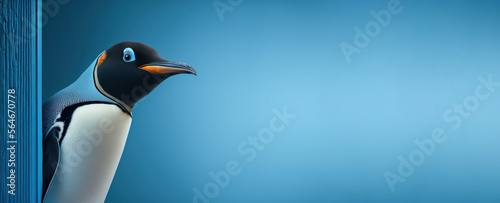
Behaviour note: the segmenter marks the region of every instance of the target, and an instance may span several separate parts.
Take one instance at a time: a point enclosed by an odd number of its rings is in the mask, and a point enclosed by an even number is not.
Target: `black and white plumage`
[[[123,151],[132,119],[131,111],[136,102],[148,94],[165,79],[175,74],[184,73],[196,74],[195,70],[187,64],[168,61],[161,58],[153,48],[137,42],[123,42],[113,46],[100,54],[81,76],[71,85],[52,96],[43,106],[43,202],[104,202]],[[141,94],[133,93],[134,88],[142,88]]]

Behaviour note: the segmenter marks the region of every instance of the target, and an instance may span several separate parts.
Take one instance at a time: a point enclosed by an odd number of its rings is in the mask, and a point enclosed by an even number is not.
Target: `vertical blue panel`
[[[39,202],[41,195],[41,153],[39,153],[41,145],[41,138],[38,134],[40,130],[41,112],[39,108],[41,101],[40,81],[41,65],[41,41],[40,13],[40,1],[1,1],[0,6],[1,17],[0,38],[0,62],[1,68],[0,75],[2,82],[0,101],[1,105],[0,112],[1,121],[0,156],[0,202]]]

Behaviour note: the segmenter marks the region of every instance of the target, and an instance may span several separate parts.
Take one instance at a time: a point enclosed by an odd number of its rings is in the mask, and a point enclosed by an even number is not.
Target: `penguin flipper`
[[[53,126],[47,133],[43,142],[43,182],[42,203],[44,199],[57,168],[59,163],[60,153],[60,148],[58,140],[60,134],[62,129],[58,126]]]

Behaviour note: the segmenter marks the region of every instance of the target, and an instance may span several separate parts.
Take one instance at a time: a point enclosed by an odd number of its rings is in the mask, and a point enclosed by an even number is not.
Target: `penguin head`
[[[164,59],[159,56],[156,50],[151,47],[141,43],[128,41],[116,44],[103,52],[98,58],[94,70],[94,81],[98,90],[103,94],[121,105],[130,112],[134,105],[141,99],[148,94],[163,81],[169,77],[177,74],[186,73],[196,75],[196,71],[188,64],[169,61]]]

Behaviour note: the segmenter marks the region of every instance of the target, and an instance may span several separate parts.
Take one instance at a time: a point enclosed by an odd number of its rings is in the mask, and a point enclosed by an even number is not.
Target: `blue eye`
[[[123,52],[123,60],[126,62],[130,62],[135,61],[135,55],[133,49],[132,49],[128,47],[129,48],[125,48]]]

